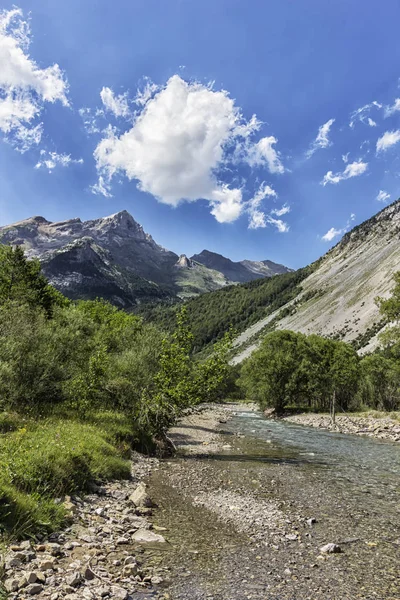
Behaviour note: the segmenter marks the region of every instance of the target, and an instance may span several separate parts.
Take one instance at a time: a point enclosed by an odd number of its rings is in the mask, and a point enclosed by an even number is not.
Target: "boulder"
[[[137,487],[133,493],[129,496],[129,500],[138,508],[152,508],[153,504],[147,492],[145,483],[141,482]]]
[[[132,541],[139,543],[165,543],[166,541],[164,537],[149,530],[143,529],[139,529],[134,533],[132,537]]]

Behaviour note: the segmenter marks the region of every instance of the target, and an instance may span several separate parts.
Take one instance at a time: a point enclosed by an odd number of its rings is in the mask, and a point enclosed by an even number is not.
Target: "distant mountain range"
[[[28,257],[37,257],[41,262],[44,273],[52,284],[67,296],[73,299],[103,297],[121,307],[128,308],[144,302],[186,298],[234,284],[292,271],[284,266],[267,260],[258,262],[246,260],[235,262],[218,254],[205,250],[191,258],[180,256],[160,246],[142,228],[126,210],[107,217],[83,222],[79,218],[58,222],[50,222],[39,216],[34,217],[0,228],[0,244],[22,245]]]

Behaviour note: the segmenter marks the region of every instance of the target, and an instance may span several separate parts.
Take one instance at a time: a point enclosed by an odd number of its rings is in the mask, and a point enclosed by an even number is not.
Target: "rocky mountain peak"
[[[175,266],[179,268],[193,268],[193,261],[188,258],[185,254],[181,254]]]

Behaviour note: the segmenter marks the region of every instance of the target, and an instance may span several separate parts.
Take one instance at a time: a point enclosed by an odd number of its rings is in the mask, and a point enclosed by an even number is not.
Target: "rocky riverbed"
[[[145,600],[314,600],[321,598],[332,600],[400,600],[399,554],[400,550],[400,481],[396,467],[400,465],[397,445],[301,427],[282,421],[268,421],[250,405],[203,406],[185,417],[169,434],[178,451],[175,457],[159,461],[133,455],[131,481],[108,483],[86,497],[62,499],[71,512],[71,526],[35,544],[28,541],[8,548],[5,557],[5,581],[10,600],[26,600],[33,597],[50,600],[99,600],[103,599]]]
[[[337,415],[333,425],[330,415],[326,414],[305,414],[292,415],[283,417],[286,421],[309,427],[314,427],[343,433],[347,433],[366,436],[391,441],[400,442],[400,422],[389,417],[375,418],[370,415],[365,416],[353,415]]]
[[[4,556],[4,585],[8,600],[24,600],[32,597],[49,600],[101,600],[114,599],[118,600],[155,598],[160,597],[157,589],[165,576],[165,571],[148,566],[142,558],[144,544],[149,545],[166,544],[166,540],[151,523],[152,505],[142,481],[158,464],[157,460],[144,457],[135,453],[132,462],[132,479],[128,481],[112,482],[103,486],[93,486],[93,493],[83,497],[69,497],[61,499],[70,514],[71,526],[36,543],[27,541],[9,546]]]

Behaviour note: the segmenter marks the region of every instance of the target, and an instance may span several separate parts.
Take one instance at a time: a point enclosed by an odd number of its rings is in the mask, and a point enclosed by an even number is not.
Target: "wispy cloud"
[[[256,143],[246,148],[247,160],[250,166],[261,166],[266,165],[271,174],[277,173],[282,174],[285,170],[281,160],[280,154],[274,147],[278,141],[274,136],[269,136],[261,139]]]
[[[131,112],[129,106],[127,93],[115,95],[112,89],[108,87],[103,87],[100,93],[101,100],[106,110],[110,111],[112,113],[117,117],[123,117],[125,118],[129,116]]]
[[[4,10],[0,12],[0,75],[0,130],[6,135],[6,139],[16,147],[20,152],[24,152],[34,145],[40,143],[43,129],[42,124],[35,122],[41,114],[45,104],[59,102],[67,107],[68,103],[67,95],[68,86],[63,72],[57,64],[41,69],[28,53],[31,37],[29,22],[23,19],[23,11],[17,7],[10,10]]]
[[[336,120],[332,118],[322,125],[320,127],[318,131],[318,135],[311,145],[310,149],[306,153],[307,158],[310,158],[317,150],[321,148],[325,148],[332,145],[328,137],[330,130],[332,126],[335,121]]]
[[[376,197],[376,200],[379,202],[387,202],[390,198],[390,194],[383,190],[380,190]]]
[[[376,145],[376,149],[377,153],[385,151],[400,141],[400,130],[395,130],[393,131],[386,131],[378,140]]]
[[[288,224],[280,219],[276,219],[271,216],[268,216],[267,219],[268,223],[276,227],[280,233],[286,233],[288,232],[290,228]]]
[[[291,207],[289,205],[285,204],[279,209],[275,209],[271,210],[271,214],[275,215],[279,217],[289,213],[291,211]]]
[[[332,171],[328,171],[321,182],[323,186],[327,185],[328,183],[333,184],[337,184],[342,181],[354,177],[362,175],[366,171],[368,167],[368,163],[366,163],[361,160],[348,164],[343,172],[339,172],[335,174]]]
[[[35,169],[45,168],[51,173],[57,166],[66,168],[74,164],[83,164],[83,159],[74,159],[68,154],[59,154],[56,152],[50,152],[43,150],[40,153],[41,157],[40,161],[35,165]]]
[[[350,128],[354,128],[357,121],[368,125],[372,127],[376,126],[376,122],[369,116],[372,109],[382,109],[382,104],[376,101],[374,101],[365,105],[354,111],[351,115],[349,124]]]
[[[357,216],[353,213],[352,213],[347,221],[346,226],[340,229],[336,229],[335,227],[331,227],[321,238],[323,241],[328,242],[345,233],[351,228],[352,224],[356,217]]]
[[[385,109],[384,115],[385,117],[389,117],[400,110],[400,98],[396,98],[392,106],[386,106]]]

